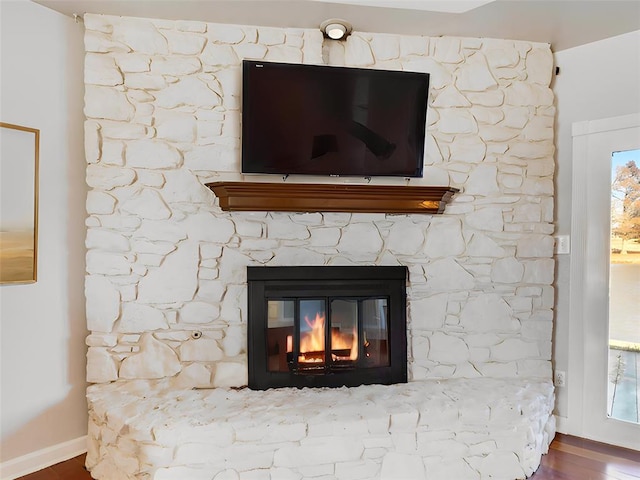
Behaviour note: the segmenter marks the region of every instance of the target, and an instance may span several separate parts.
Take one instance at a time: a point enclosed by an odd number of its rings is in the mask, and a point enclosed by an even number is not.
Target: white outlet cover
[[[554,237],[555,241],[555,250],[554,248],[556,254],[570,254],[570,235],[559,235]]]

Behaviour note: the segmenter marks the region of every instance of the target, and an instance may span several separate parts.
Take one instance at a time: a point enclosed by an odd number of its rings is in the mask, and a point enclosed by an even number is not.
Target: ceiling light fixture
[[[352,31],[352,27],[350,23],[344,20],[340,19],[329,19],[321,23],[320,29],[324,35],[328,38],[336,40],[341,40],[347,37]]]

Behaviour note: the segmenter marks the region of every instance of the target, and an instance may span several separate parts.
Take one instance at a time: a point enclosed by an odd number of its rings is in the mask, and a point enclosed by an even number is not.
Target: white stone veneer
[[[549,380],[553,310],[553,144],[554,98],[549,86],[553,64],[550,45],[502,40],[389,35],[355,32],[343,43],[329,42],[324,51],[331,64],[427,72],[431,73],[424,178],[411,180],[412,184],[450,185],[461,189],[442,216],[332,213],[224,213],[204,182],[240,179],[240,67],[242,58],[322,64],[323,38],[318,30],[284,29],[89,15],[85,16],[85,91],[87,183],[87,258],[88,382],[105,385],[92,387],[90,397],[122,388],[126,393],[129,380],[164,379],[178,389],[193,387],[238,387],[246,385],[246,265],[405,265],[409,268],[408,301],[409,374],[411,381],[446,378],[499,378]],[[89,437],[101,443],[102,462],[115,456],[136,463],[123,439],[116,452],[111,448],[123,425],[93,424]],[[387,470],[404,461],[402,447],[387,463]],[[118,419],[125,395],[109,412]],[[161,462],[166,453],[159,447],[155,454]],[[525,472],[528,459],[517,457]],[[93,417],[100,406],[90,403]],[[199,339],[192,338],[192,331],[203,332]],[[379,183],[399,180],[373,179]]]
[[[354,33],[344,45],[332,43],[332,58],[356,66],[426,71],[432,75],[424,178],[412,183],[452,185],[461,189],[443,216],[330,213],[222,213],[205,182],[240,178],[240,61],[245,56],[293,62],[321,63],[322,35],[316,30],[280,29],[86,15],[86,143],[88,195],[87,249],[88,380],[96,384],[132,378],[188,377],[196,386],[246,385],[246,265],[407,265],[411,274],[408,284],[409,369],[411,378],[550,376],[554,262],[553,254],[553,96],[549,86],[553,59],[548,45],[499,40],[417,37]],[[191,339],[193,329],[203,332],[201,339]]]
[[[553,388],[550,382],[494,379],[485,378],[414,382],[389,386],[378,385],[335,389],[280,389],[267,392],[229,389],[181,390],[168,380],[138,380],[89,387],[88,397],[91,407],[87,464],[95,478],[103,480],[217,480],[362,479],[442,480],[521,479],[531,474],[537,467],[555,432],[555,420],[550,413],[553,406]]]

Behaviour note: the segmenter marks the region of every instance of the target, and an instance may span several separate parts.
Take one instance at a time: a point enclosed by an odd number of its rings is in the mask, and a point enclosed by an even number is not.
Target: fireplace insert
[[[406,288],[407,268],[400,266],[301,266],[297,267],[247,267],[248,291],[248,379],[250,388],[260,390],[279,387],[330,387],[401,383],[407,381],[406,313]]]

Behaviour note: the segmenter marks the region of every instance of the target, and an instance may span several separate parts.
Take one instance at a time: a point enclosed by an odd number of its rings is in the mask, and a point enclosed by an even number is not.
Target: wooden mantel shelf
[[[206,184],[219,199],[220,207],[226,211],[270,211],[293,212],[342,212],[365,213],[411,213],[438,214],[442,213],[451,196],[460,190],[452,187],[343,184],[264,183],[260,182],[214,182]]]

